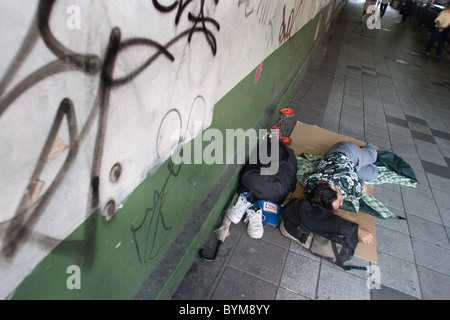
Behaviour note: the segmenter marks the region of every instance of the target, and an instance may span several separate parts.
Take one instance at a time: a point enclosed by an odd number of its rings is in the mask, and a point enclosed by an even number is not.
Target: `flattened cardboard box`
[[[290,137],[292,140],[291,147],[298,156],[303,153],[316,154],[326,153],[330,148],[334,144],[341,141],[350,141],[359,146],[363,146],[367,143],[362,141],[346,136],[312,125],[305,124],[298,121]],[[344,218],[360,225],[360,227],[372,233],[375,239],[372,243],[367,245],[359,243],[355,252],[355,256],[377,264],[376,226],[376,217],[362,212],[352,212],[339,209],[338,214]],[[291,198],[305,197],[303,188],[298,181],[297,188]],[[373,193],[373,186],[368,186],[368,192]]]

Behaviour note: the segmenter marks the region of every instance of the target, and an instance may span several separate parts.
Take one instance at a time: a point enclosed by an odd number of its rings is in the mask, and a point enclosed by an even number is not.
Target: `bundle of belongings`
[[[283,235],[293,240],[317,256],[323,257],[331,261],[346,270],[354,269],[358,269],[361,267],[345,265],[343,264],[352,258],[355,252],[358,242],[358,224],[347,220],[335,214],[331,211],[321,206],[302,198],[298,198],[290,201],[283,209],[283,214],[280,226],[280,230]]]
[[[267,139],[266,152],[267,150],[267,158],[272,161],[276,161],[276,173],[268,174],[263,171],[274,164],[271,162],[264,163],[260,158],[260,153],[258,152],[257,162],[246,166],[241,174],[238,192],[239,196],[234,206],[227,211],[228,218],[235,224],[239,223],[244,216],[246,216],[244,221],[248,224],[247,231],[250,236],[254,238],[262,238],[264,231],[262,222],[277,226],[279,222],[279,218],[281,214],[281,206],[289,194],[295,191],[297,184],[297,159],[294,151],[285,145],[281,140],[277,141],[277,156],[273,155],[271,149],[272,143]]]
[[[387,219],[401,218],[394,215],[366,189],[367,185],[373,186],[385,183],[392,183],[415,187],[418,183],[413,170],[405,161],[393,153],[386,151],[374,151],[375,157],[370,169],[375,179],[362,181],[357,175],[363,175],[364,170],[343,151],[330,152],[339,141],[346,140],[356,144],[356,151],[375,148],[363,142],[316,127],[303,124],[299,122],[294,129],[292,149],[280,142],[278,171],[271,175],[262,175],[261,170],[265,166],[259,163],[247,166],[242,173],[238,192],[239,196],[234,206],[227,211],[228,218],[234,223],[238,223],[245,214],[248,224],[247,233],[252,237],[260,239],[263,235],[263,223],[279,226],[281,233],[304,247],[314,254],[326,258],[345,269],[360,268],[343,264],[354,256],[358,248],[369,244],[373,240],[367,240],[367,234],[375,233],[375,222],[367,217]],[[311,195],[312,189],[320,183],[326,183],[335,191],[334,195],[341,195],[342,199],[339,203],[339,197],[331,203],[325,205],[322,196]],[[360,254],[363,259],[376,262],[376,246],[372,246],[368,255]]]

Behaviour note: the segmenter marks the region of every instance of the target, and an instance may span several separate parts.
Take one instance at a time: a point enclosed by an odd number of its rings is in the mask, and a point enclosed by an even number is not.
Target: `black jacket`
[[[300,226],[307,229],[314,234],[317,234],[339,242],[344,241],[354,250],[358,243],[358,231],[359,225],[334,214],[332,211],[316,204],[311,204],[308,200],[301,198],[290,201],[283,209],[282,213],[285,226],[287,231],[291,234],[295,233],[298,226]]]

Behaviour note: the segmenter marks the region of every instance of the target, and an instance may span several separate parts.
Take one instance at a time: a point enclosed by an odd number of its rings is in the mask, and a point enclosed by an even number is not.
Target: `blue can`
[[[263,200],[259,200],[255,202],[261,207],[263,218],[262,216],[263,223],[268,224],[275,226],[278,226],[281,213],[281,206],[271,201]]]

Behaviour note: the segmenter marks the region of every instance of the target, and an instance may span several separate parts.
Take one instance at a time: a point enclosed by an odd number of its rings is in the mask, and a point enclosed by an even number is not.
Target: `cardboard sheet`
[[[364,146],[366,143],[362,141],[346,136],[315,126],[297,122],[291,135],[292,142],[290,146],[298,156],[302,153],[318,154],[325,153],[329,150],[331,146],[340,141],[350,141],[360,146]],[[360,225],[360,227],[372,233],[375,239],[372,243],[367,245],[359,243],[355,252],[355,256],[377,264],[376,226],[375,217],[371,215],[361,212],[353,212],[342,210],[338,210],[338,214],[344,218]],[[298,181],[296,190],[290,197],[292,198],[305,197],[302,185]],[[369,186],[368,192],[373,193],[373,186]]]

